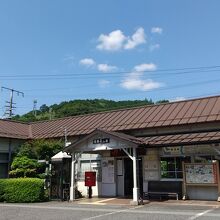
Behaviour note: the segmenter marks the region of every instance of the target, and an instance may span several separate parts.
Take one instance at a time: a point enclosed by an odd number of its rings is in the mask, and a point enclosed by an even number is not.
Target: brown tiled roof
[[[30,131],[29,129],[30,129],[29,125],[27,123],[23,123],[9,120],[0,120],[0,137],[16,138],[19,139],[27,139],[29,135]]]
[[[31,124],[32,130],[33,138],[44,138],[59,137],[64,135],[64,128],[66,128],[69,136],[88,134],[97,128],[109,131],[123,131],[133,129],[160,127],[166,126],[198,123],[220,121],[220,96],[213,97],[209,97],[191,100],[155,105],[132,108],[91,114],[71,117],[48,121],[36,122]]]
[[[131,108],[91,114],[57,119],[48,121],[36,122],[28,124],[4,120],[0,120],[0,137],[41,138],[47,138],[60,137],[64,136],[64,129],[66,128],[68,136],[84,135],[90,133],[97,128],[109,131],[124,131],[128,130],[168,126],[210,122],[220,122],[220,96],[216,96],[212,97],[209,97],[191,100],[169,103]]]
[[[216,143],[220,142],[220,131],[214,131],[212,132],[208,132],[188,133],[182,134],[168,135],[164,135],[148,137],[138,138],[141,141],[149,147],[153,147],[170,146],[184,145],[201,144]]]

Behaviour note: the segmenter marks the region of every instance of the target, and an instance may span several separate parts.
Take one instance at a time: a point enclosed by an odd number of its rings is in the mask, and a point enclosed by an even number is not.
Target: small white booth
[[[128,169],[130,176],[130,181],[133,182],[127,185],[132,185],[133,190],[133,197],[132,204],[137,205],[139,197],[138,178],[137,148],[142,143],[137,139],[132,136],[116,132],[109,132],[98,129],[93,132],[80,140],[81,141],[76,142],[65,148],[65,152],[72,154],[71,173],[70,201],[75,199],[74,190],[77,185],[77,164],[81,155],[84,153],[97,154],[101,154],[101,177],[97,185],[98,196],[124,196],[125,189],[124,186],[124,174],[124,161],[129,159],[130,169]],[[119,150],[123,151],[126,156],[126,158],[117,159],[109,153],[113,150]]]

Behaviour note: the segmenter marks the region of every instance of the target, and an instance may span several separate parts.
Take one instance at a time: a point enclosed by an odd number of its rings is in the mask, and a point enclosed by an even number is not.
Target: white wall
[[[86,197],[88,194],[87,189],[88,191],[88,187],[85,186],[85,182],[83,181],[77,181],[77,185],[78,189],[82,194],[82,195]],[[92,196],[100,196],[101,194],[101,184],[102,186],[101,182],[96,182],[96,186],[92,187]]]

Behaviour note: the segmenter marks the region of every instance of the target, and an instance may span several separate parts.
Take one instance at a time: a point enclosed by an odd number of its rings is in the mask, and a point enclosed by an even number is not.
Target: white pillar
[[[72,157],[71,168],[71,179],[70,194],[70,201],[74,201],[75,199],[75,153],[72,153]]]
[[[134,146],[133,151],[133,199],[132,204],[134,205],[138,205],[139,194],[139,190],[137,186],[137,177],[138,179],[137,174],[137,156],[136,149]]]

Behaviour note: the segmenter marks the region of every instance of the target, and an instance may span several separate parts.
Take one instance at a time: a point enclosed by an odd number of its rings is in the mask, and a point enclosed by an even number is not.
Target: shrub
[[[19,157],[15,157],[12,163],[11,168],[12,169],[9,173],[10,177],[14,178],[19,177],[37,177],[38,173],[39,170],[39,172],[41,171],[42,173],[42,164],[38,163],[36,159],[31,159],[26,156],[17,156]]]
[[[36,178],[17,178],[15,179],[4,179],[0,180],[0,201],[13,202],[38,202],[43,201],[45,200],[44,189],[44,180]]]
[[[5,189],[6,181],[5,181],[2,179],[0,179],[0,202],[4,201],[4,193]]]

